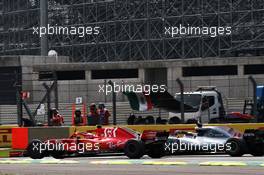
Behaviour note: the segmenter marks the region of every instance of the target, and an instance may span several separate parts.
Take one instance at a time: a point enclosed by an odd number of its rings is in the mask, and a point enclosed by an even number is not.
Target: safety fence
[[[17,123],[17,115],[18,111],[17,106],[18,100],[17,96],[18,92],[23,92],[23,97],[29,109],[33,112],[39,105],[43,105],[45,110],[44,109],[40,115],[37,115],[39,121],[45,121],[47,118],[47,111],[48,107],[58,107],[61,114],[65,117],[66,125],[71,125],[72,109],[72,105],[76,104],[84,104],[85,108],[85,111],[89,111],[89,104],[103,102],[112,114],[112,93],[107,91],[109,87],[109,80],[92,80],[86,76],[77,78],[79,79],[65,80],[62,75],[59,79],[54,77],[52,73],[43,74],[37,73],[25,73],[21,74],[16,72],[13,73],[1,73],[0,82],[0,124],[12,124]],[[185,77],[181,79],[184,86],[184,91],[195,91],[200,86],[215,86],[222,95],[225,108],[227,112],[236,111],[240,112],[243,110],[244,100],[253,98],[253,87],[250,81],[247,77],[240,78],[229,76],[220,76],[218,77]],[[160,116],[166,118],[168,117],[168,112],[161,109],[156,109],[145,112],[134,111],[130,108],[127,97],[121,92],[116,92],[117,112],[117,124],[125,124],[129,115],[132,114],[146,116],[150,115],[156,117]],[[141,87],[157,85],[164,85],[157,82],[149,82],[151,83],[144,82],[138,79],[126,79],[122,80],[111,80],[120,86],[125,85],[132,85],[135,87],[141,86]],[[181,90],[176,80],[164,80],[164,83],[169,93],[173,96]],[[258,85],[264,84],[264,78],[256,75],[255,79]],[[46,94],[50,94],[50,106],[47,105],[47,97],[45,100],[44,98]],[[28,113],[23,109],[23,116],[28,117]],[[112,118],[110,118],[110,122],[112,122]]]

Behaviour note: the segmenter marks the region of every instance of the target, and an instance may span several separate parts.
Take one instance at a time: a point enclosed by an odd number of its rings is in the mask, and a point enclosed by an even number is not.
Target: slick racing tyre
[[[238,157],[243,156],[244,152],[245,154],[246,146],[243,140],[235,138],[231,138],[227,140],[226,145],[226,153],[233,157]]]
[[[148,151],[148,154],[147,155],[152,158],[160,158],[164,156],[165,155],[164,144],[160,143],[159,144],[155,144],[151,145]]]
[[[65,155],[64,151],[53,151],[49,154],[54,158],[57,159],[63,159],[64,157],[64,153]]]
[[[28,145],[27,150],[27,154],[30,158],[35,159],[41,159],[45,157],[46,155],[46,151],[41,151],[41,145],[43,143],[39,140],[34,140]]]
[[[144,143],[140,140],[128,140],[125,145],[124,148],[124,152],[127,157],[131,159],[137,159],[141,158],[144,154],[145,152],[145,148]]]
[[[252,145],[249,149],[250,149],[249,152],[252,156],[264,156],[264,145],[262,144],[256,144]]]

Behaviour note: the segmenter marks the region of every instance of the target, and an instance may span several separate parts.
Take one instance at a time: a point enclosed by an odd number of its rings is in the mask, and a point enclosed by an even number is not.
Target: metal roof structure
[[[70,56],[74,61],[83,62],[135,61],[136,60],[160,60],[184,58],[211,57],[253,56],[264,55],[264,4],[263,0],[48,0],[48,24],[53,25],[74,27],[83,26],[100,26],[100,34],[86,36],[81,38],[75,35],[52,35],[48,37],[49,44],[49,48],[57,51],[59,55]],[[0,42],[0,55],[40,55],[40,38],[36,35],[32,35],[32,27],[40,25],[40,0],[0,0]],[[180,24],[186,26],[202,27],[203,26],[230,26],[232,29],[232,34],[213,37],[205,35],[184,35],[172,37],[164,34],[165,27],[174,26],[179,26]]]

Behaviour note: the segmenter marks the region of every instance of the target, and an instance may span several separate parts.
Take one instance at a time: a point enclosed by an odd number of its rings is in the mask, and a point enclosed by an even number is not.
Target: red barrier
[[[27,128],[21,127],[23,128],[13,128],[12,131],[12,148],[15,149],[25,150],[30,142],[35,139],[37,139],[41,141],[45,141],[45,140],[57,138],[57,139],[64,138],[68,138],[69,136],[69,127],[31,127]]]
[[[28,143],[28,128],[12,128],[12,148],[15,149],[25,149],[27,147]]]

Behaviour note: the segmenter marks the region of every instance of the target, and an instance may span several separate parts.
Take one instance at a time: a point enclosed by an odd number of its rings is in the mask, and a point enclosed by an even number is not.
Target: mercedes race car
[[[229,144],[231,148],[232,149],[226,150],[226,153],[230,155],[231,156],[235,156],[237,157],[242,156],[245,154],[250,154],[254,156],[264,156],[264,129],[262,128],[258,129],[246,129],[242,137],[238,138],[231,138],[227,140],[227,144]]]
[[[62,158],[68,155],[95,155],[101,153],[124,153],[127,157],[132,158],[140,158],[144,155],[147,155],[153,158],[158,158],[163,156],[163,146],[168,136],[167,137],[166,133],[154,131],[145,131],[141,134],[132,130],[128,128],[120,127],[107,127],[109,128],[96,127],[98,128],[90,132],[79,132],[75,131],[69,138],[57,139],[51,139],[43,141],[35,139],[30,142],[28,146],[25,154],[34,159],[39,159],[43,158],[47,156],[51,156],[55,158]]]
[[[203,153],[217,153],[221,152],[224,153],[227,149],[231,149],[230,143],[227,143],[228,139],[233,138],[239,138],[243,135],[241,133],[234,131],[234,129],[228,127],[212,126],[200,126],[195,128],[195,132],[189,132],[185,131],[177,130],[172,134],[169,136],[167,141],[165,144],[165,152],[168,154],[183,154],[190,153],[188,154]]]
[[[189,132],[177,130],[173,134],[169,136],[165,144],[164,150],[167,155],[179,154],[183,154],[190,153],[188,154],[207,153],[225,153],[231,156],[241,156],[245,154],[250,154],[254,156],[264,156],[264,129],[247,129],[243,134],[233,129],[228,127],[214,126],[199,126],[195,128],[195,132]]]

